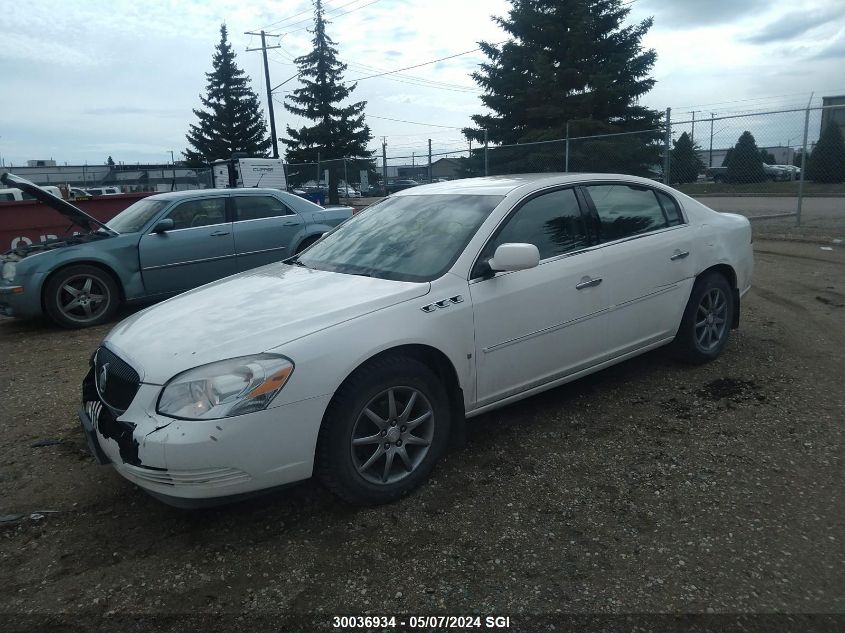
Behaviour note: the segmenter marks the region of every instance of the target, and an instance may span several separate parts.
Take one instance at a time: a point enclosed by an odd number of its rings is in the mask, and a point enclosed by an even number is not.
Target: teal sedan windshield
[[[132,233],[140,231],[148,222],[166,206],[170,201],[160,200],[142,199],[129,206],[106,224],[109,228],[119,233]]]
[[[453,264],[482,223],[502,200],[502,196],[476,195],[432,194],[400,196],[383,200],[350,219],[302,254],[295,262],[308,267],[323,270],[403,281],[426,282],[443,275]]]

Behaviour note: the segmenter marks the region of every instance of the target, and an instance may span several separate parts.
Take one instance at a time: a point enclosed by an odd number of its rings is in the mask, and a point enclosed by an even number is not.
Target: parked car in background
[[[68,191],[70,201],[71,200],[81,200],[90,199],[92,196],[86,190],[76,187],[70,187]]]
[[[119,187],[115,186],[107,186],[103,187],[88,187],[84,190],[91,196],[114,195],[122,193]]]
[[[750,221],[739,215],[717,213],[691,198],[647,179],[609,174],[551,174],[469,179],[408,189],[368,207],[296,257],[216,282],[129,317],[111,331],[97,350],[83,384],[80,418],[94,456],[146,491],[178,506],[230,499],[317,475],[332,492],[354,504],[373,504],[393,501],[423,482],[445,451],[451,431],[472,417],[573,380],[666,344],[687,362],[702,363],[719,357],[738,321],[741,296],[750,288],[753,264]]]
[[[302,250],[352,215],[351,206],[325,209],[294,195],[274,189],[210,189],[156,194],[137,201],[107,223],[100,222],[68,202],[19,177],[4,173],[0,180],[24,190],[69,218],[81,233],[32,245],[22,244],[0,256],[2,275],[0,282],[0,313],[10,316],[35,318],[43,313],[60,326],[76,328],[107,322],[120,304],[162,299],[235,273],[280,260]]]
[[[764,163],[763,168],[767,179],[771,181],[784,181],[792,179],[792,171],[780,165],[771,165]]]
[[[34,200],[35,198],[28,192],[15,187],[10,187],[1,189],[0,190],[0,202],[9,201],[13,201]],[[59,198],[62,197],[61,191],[57,186],[49,185],[45,185],[40,188]]]
[[[418,186],[421,184],[415,180],[409,179],[401,179],[397,180],[391,181],[387,183],[387,193],[390,194],[414,187]]]
[[[352,186],[339,185],[338,188],[338,193],[339,197],[352,199],[355,198],[360,198],[362,197],[361,193]]]

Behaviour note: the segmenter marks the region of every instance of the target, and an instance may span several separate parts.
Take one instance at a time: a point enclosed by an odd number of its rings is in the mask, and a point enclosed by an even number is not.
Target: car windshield
[[[445,273],[455,261],[479,227],[501,200],[503,196],[481,195],[442,195],[403,196],[388,198],[358,214],[329,234],[299,257],[297,262],[310,268],[403,281],[423,282],[433,280]]]
[[[140,231],[152,218],[168,204],[168,201],[162,200],[142,199],[131,205],[108,222],[107,226],[111,229],[119,233],[132,233]]]

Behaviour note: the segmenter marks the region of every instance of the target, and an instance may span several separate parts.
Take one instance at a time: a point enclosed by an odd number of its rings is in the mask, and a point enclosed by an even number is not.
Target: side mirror
[[[526,243],[507,243],[498,246],[493,256],[488,263],[491,270],[495,272],[506,271],[514,271],[532,268],[539,265],[540,257],[539,250],[535,245]]]
[[[165,218],[158,221],[158,223],[154,226],[153,231],[155,233],[163,233],[169,230],[172,230],[175,226],[174,220],[170,218]]]

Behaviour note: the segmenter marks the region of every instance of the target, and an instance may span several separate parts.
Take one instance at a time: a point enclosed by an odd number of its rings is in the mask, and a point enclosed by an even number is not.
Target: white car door
[[[573,188],[563,188],[535,196],[518,206],[485,246],[472,273],[469,285],[474,314],[477,379],[477,405],[483,406],[595,364],[606,356],[604,313],[609,300],[602,283],[603,269],[600,250],[592,249],[582,206]],[[531,243],[537,246],[541,257],[539,266],[526,270],[484,275],[484,262],[491,257],[497,246],[505,243]]]
[[[679,207],[671,196],[650,187],[620,183],[597,183],[582,187],[593,214],[606,272],[603,283],[612,301],[611,309],[607,316],[608,328],[608,345],[614,357],[671,338],[677,330],[693,283],[693,258],[689,256],[692,250],[694,228],[685,223]]]

